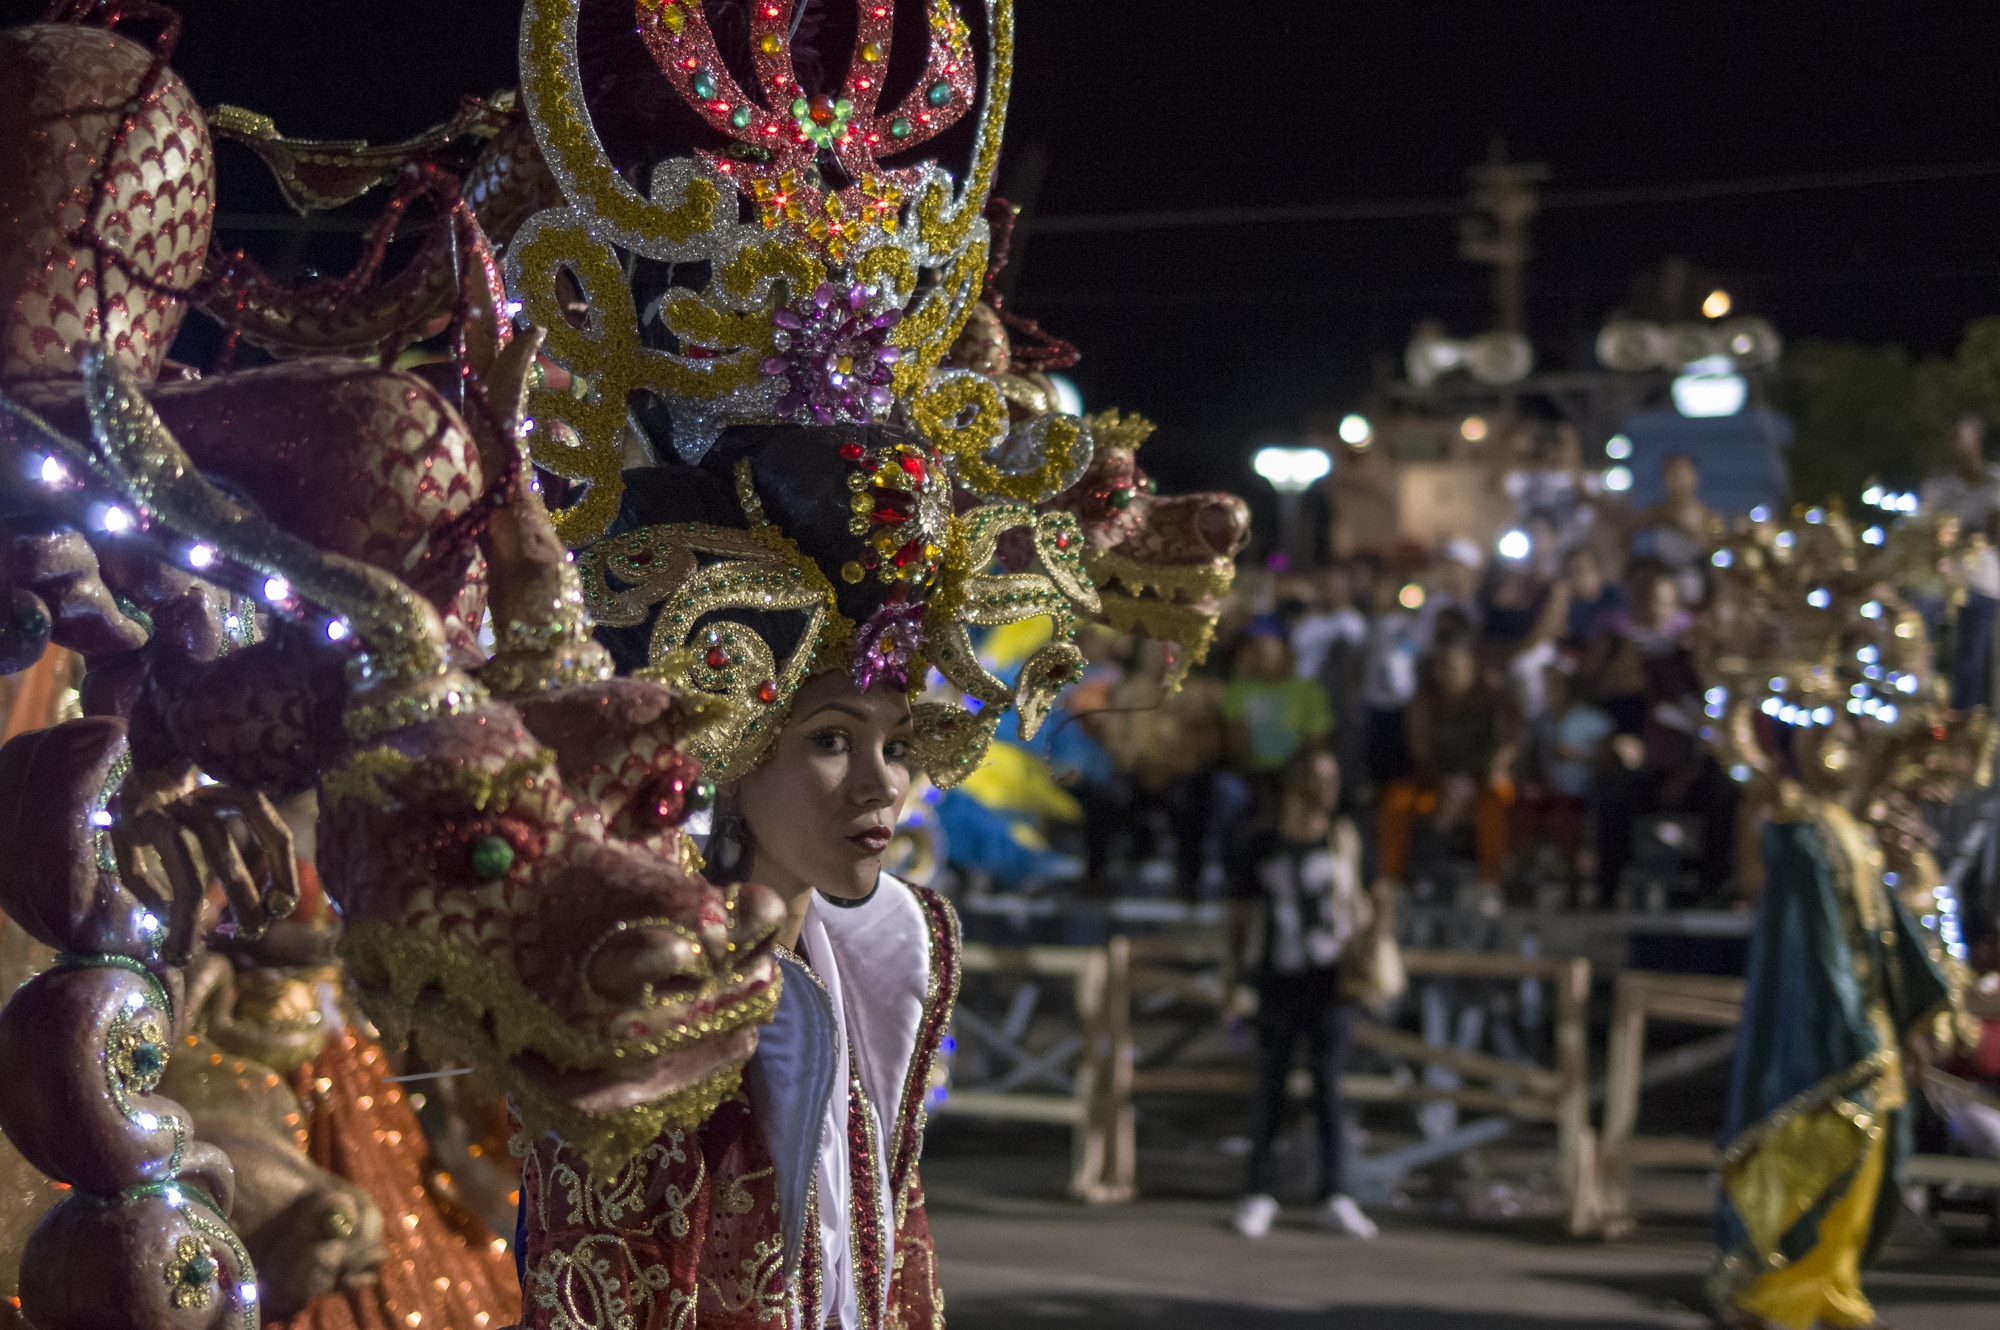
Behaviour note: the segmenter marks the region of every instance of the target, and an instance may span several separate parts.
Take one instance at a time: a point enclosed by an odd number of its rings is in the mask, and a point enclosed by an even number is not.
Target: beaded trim
[[[900,1231],[907,1213],[909,1188],[921,1148],[932,1068],[951,1017],[960,982],[961,935],[956,914],[947,899],[928,888],[907,884],[925,912],[929,935],[929,973],[923,1014],[918,1029],[916,1044],[898,1104],[889,1182],[895,1202],[895,1223]]]

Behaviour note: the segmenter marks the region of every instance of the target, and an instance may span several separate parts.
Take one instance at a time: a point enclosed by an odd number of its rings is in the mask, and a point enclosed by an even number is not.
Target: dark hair
[[[1320,742],[1307,742],[1298,747],[1280,769],[1278,782],[1281,791],[1288,793],[1301,787],[1305,780],[1310,778],[1319,759],[1325,758],[1333,762],[1337,779],[1340,773],[1340,764],[1337,756],[1330,747]]]
[[[1454,649],[1473,650],[1476,636],[1471,619],[1464,611],[1454,607],[1448,607],[1438,613],[1433,623],[1431,651],[1435,655]]]
[[[743,530],[749,526],[736,491],[737,462],[747,460],[764,516],[813,561],[834,590],[839,611],[858,627],[888,600],[892,587],[873,575],[851,584],[841,574],[845,564],[861,559],[867,543],[849,530],[848,479],[855,467],[839,453],[842,445],[858,443],[867,448],[920,442],[917,436],[894,426],[759,425],[729,427],[696,466],[673,462],[624,472],[625,490],[619,515],[606,534],[615,535],[661,524],[698,523]],[[768,613],[730,608],[727,617],[753,628],[782,661],[797,647],[809,620],[803,611]],[[624,627],[599,626],[598,635],[622,672],[647,665],[655,614],[646,623]],[[912,587],[912,598],[922,600],[925,590]]]
[[[1649,589],[1660,581],[1676,582],[1675,574],[1669,566],[1657,558],[1645,557],[1633,560],[1626,570],[1626,581],[1634,593],[1634,603],[1643,598],[1636,593]]]

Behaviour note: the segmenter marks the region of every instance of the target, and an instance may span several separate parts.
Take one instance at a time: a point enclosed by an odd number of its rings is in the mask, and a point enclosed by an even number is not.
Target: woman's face
[[[737,782],[736,797],[755,851],[752,878],[792,900],[813,887],[831,896],[865,897],[875,885],[882,858],[910,787],[911,714],[907,695],[886,683],[861,694],[844,671],[834,671],[812,678],[798,689],[790,719],[767,762]]]

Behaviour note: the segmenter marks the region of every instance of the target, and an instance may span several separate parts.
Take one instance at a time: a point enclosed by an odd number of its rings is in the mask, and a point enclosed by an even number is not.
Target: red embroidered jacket
[[[531,1330],[753,1330],[819,1330],[802,1322],[801,1308],[819,1306],[817,1226],[808,1212],[801,1251],[787,1263],[777,1168],[750,1097],[739,1088],[696,1130],[664,1132],[611,1179],[592,1178],[579,1158],[554,1135],[526,1144],[523,1159],[524,1257],[523,1324]],[[887,1143],[870,1141],[858,1078],[849,1079],[852,1250],[863,1330],[942,1330],[944,1322],[932,1243],[916,1168],[931,1074],[958,986],[960,939],[950,904],[927,889],[912,887],[930,940],[930,975],[910,1065]],[[878,1154],[883,1145],[891,1151],[886,1175],[896,1203],[893,1250],[884,1260],[877,1223]]]

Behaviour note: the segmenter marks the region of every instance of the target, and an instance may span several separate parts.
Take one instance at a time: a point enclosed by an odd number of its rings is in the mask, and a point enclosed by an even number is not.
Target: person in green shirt
[[[1232,762],[1245,775],[1269,778],[1282,769],[1297,751],[1331,733],[1335,722],[1324,691],[1315,680],[1297,678],[1282,621],[1275,616],[1261,616],[1250,623],[1233,656],[1233,676],[1223,695],[1222,710],[1229,727]]]

